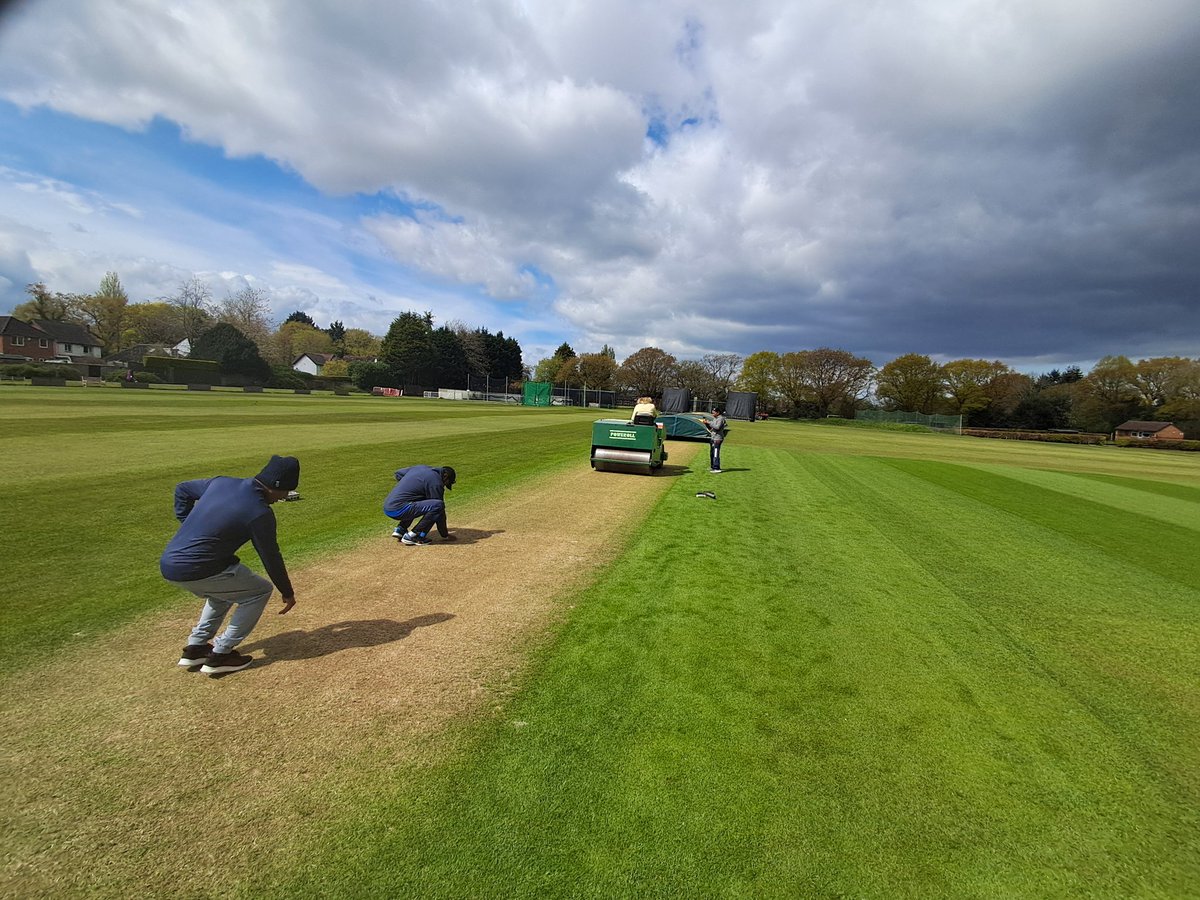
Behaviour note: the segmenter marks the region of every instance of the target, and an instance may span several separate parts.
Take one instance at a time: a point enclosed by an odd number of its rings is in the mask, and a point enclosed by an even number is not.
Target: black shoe
[[[212,653],[214,646],[210,643],[206,643],[199,645],[189,645],[184,648],[179,659],[178,666],[182,667],[193,668],[202,665]]]
[[[222,654],[214,654],[208,657],[201,669],[203,674],[225,674],[239,671],[247,667],[253,662],[253,658],[247,655],[240,654],[235,651],[230,651]]]

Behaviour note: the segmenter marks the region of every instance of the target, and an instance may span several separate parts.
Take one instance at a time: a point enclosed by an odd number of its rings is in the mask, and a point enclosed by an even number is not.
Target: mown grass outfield
[[[698,456],[586,589],[562,598],[562,621],[534,641],[515,693],[456,724],[440,758],[340,785],[341,802],[298,829],[280,830],[255,864],[180,893],[187,896],[504,897],[1183,897],[1200,895],[1200,466],[1194,455],[1002,442],[772,421],[733,424],[719,477],[706,474]],[[281,537],[291,567],[331,557],[380,531],[379,502],[398,463],[451,461],[463,477],[456,507],[466,512],[513,485],[536,485],[586,461],[591,412],[379,399],[91,391],[0,386],[4,457],[0,529],[5,579],[0,657],[11,678],[87,650],[91,638],[183,600],[158,578],[155,561],[171,529],[170,488],[181,478],[256,471],[267,452],[301,456],[303,503],[288,506]]]

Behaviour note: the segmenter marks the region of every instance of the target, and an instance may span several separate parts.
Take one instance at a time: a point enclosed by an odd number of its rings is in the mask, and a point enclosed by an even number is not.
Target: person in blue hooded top
[[[456,481],[456,471],[450,466],[432,467],[425,464],[398,469],[394,474],[396,483],[385,499],[383,509],[385,515],[399,523],[391,534],[403,544],[411,546],[430,544],[429,534],[435,526],[442,540],[454,540],[455,536],[448,531],[444,492],[453,488]]]
[[[237,672],[249,666],[254,658],[236,651],[258,622],[272,592],[272,584],[280,590],[285,614],[296,604],[295,594],[276,537],[277,522],[271,507],[299,485],[300,464],[296,458],[274,455],[259,474],[252,478],[217,477],[183,482],[176,486],[174,494],[175,514],[181,525],[167,545],[159,562],[163,578],[205,599],[205,604],[177,665],[215,675]],[[270,579],[263,578],[241,563],[235,551],[251,541]],[[217,637],[216,632],[231,609],[233,613],[224,631]]]

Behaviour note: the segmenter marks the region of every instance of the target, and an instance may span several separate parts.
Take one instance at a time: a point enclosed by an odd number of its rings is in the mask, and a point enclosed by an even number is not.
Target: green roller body
[[[625,420],[603,419],[593,423],[591,458],[591,464],[594,469],[602,471],[649,474],[661,467],[667,455],[664,445],[665,430],[657,425],[634,425]]]

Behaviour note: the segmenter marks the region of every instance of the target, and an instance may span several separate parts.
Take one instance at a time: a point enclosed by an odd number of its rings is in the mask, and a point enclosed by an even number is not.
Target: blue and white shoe
[[[401,538],[401,543],[408,545],[426,545],[432,543],[428,537],[409,531],[404,534]]]

